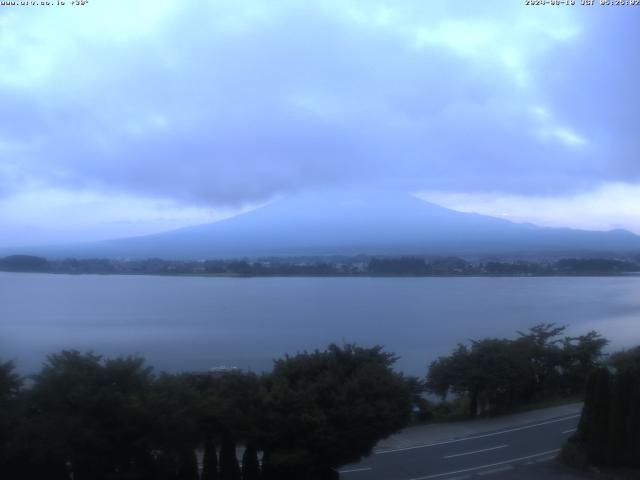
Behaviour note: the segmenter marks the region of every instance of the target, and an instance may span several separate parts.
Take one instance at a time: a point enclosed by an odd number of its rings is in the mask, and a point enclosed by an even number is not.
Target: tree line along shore
[[[84,259],[73,258],[53,259],[29,255],[10,255],[0,259],[0,271],[71,274],[188,275],[219,276],[426,276],[557,276],[580,275],[627,275],[640,273],[640,255],[629,255],[613,258],[563,258],[555,260],[511,260],[487,259],[471,262],[459,257],[418,256],[386,257],[354,256],[346,257],[273,257],[262,259],[228,259],[183,261],[154,258],[134,260],[120,260],[100,258]]]
[[[23,378],[12,361],[0,362],[0,476],[14,480],[225,480],[286,479],[319,480],[338,478],[337,468],[370,454],[378,441],[414,422],[498,414],[551,399],[585,397],[585,405],[579,428],[562,451],[562,459],[581,468],[593,465],[640,468],[640,347],[610,355],[603,354],[607,340],[593,331],[574,337],[566,336],[564,326],[539,324],[510,338],[488,338],[459,345],[448,355],[431,362],[424,378],[406,376],[392,369],[397,356],[378,346],[366,348],[351,344],[329,345],[326,349],[300,353],[275,360],[272,371],[260,374],[232,369],[214,369],[205,372],[157,373],[140,357],[104,358],[92,352],[64,351],[49,356],[38,373]]]

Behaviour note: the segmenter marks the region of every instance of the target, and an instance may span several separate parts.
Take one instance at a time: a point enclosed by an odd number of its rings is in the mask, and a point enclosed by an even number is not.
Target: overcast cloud
[[[501,216],[510,204],[512,218],[548,224],[596,228],[627,228],[640,233],[640,186],[639,83],[640,7],[524,6],[524,2],[326,1],[311,2],[287,1],[92,0],[84,7],[0,7],[0,222],[4,233],[0,245],[105,238],[144,233],[217,219],[234,209],[266,201],[273,196],[330,186],[377,185],[422,193],[424,197],[455,208]],[[590,211],[595,198],[605,210]]]

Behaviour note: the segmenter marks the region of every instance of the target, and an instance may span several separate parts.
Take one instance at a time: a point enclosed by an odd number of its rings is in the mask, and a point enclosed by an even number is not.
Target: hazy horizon
[[[497,255],[518,258],[583,255],[602,256],[629,255],[640,250],[640,237],[624,230],[602,232],[564,228],[540,227],[530,223],[516,223],[502,218],[456,211],[425,201],[418,196],[402,192],[376,189],[324,189],[281,197],[271,202],[215,222],[194,225],[157,233],[96,241],[7,247],[0,246],[0,255],[24,254],[41,256],[53,259],[69,257],[83,258],[193,260],[204,259],[285,257],[325,257],[345,255],[421,256],[430,255],[471,257]]]
[[[291,222],[291,216],[298,216],[301,222],[308,215],[312,224],[318,206],[324,204],[330,208],[334,205],[371,202],[370,210],[374,213],[379,210],[381,222],[394,214],[394,203],[403,198],[420,200],[429,205],[459,213],[477,213],[483,217],[499,219],[518,225],[527,225],[538,227],[545,226],[532,222],[515,220],[494,215],[488,215],[467,210],[463,208],[452,208],[427,200],[419,193],[414,193],[390,190],[362,189],[323,190],[309,191],[287,195],[280,195],[262,204],[253,205],[244,207],[237,211],[221,213],[217,218],[205,220],[199,223],[119,237],[110,237],[70,241],[63,241],[52,243],[42,240],[30,244],[0,245],[0,253],[11,252],[13,248],[18,252],[22,252],[31,247],[66,246],[82,245],[96,243],[104,241],[133,239],[143,237],[152,237],[158,234],[187,231],[192,227],[204,227],[228,220],[254,212],[259,213],[263,209],[269,211],[270,206],[286,205],[285,210]],[[567,228],[578,231],[594,231],[612,232],[616,230],[629,230],[617,228],[599,229],[589,229],[574,227],[553,226],[550,228]],[[337,209],[334,221],[336,229],[345,227],[344,220],[339,222],[340,213]],[[267,231],[269,223],[263,221],[262,226],[256,225],[257,230],[263,227]],[[271,216],[278,223],[286,220]],[[321,216],[326,215],[327,211],[321,212]],[[416,249],[416,254],[429,252],[421,252]],[[298,223],[294,220],[290,223]]]

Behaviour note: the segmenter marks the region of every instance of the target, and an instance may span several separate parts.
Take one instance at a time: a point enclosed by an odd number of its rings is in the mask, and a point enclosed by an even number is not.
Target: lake
[[[160,371],[201,370],[224,365],[259,371],[270,369],[273,358],[305,349],[323,348],[330,342],[355,342],[364,346],[381,344],[401,357],[395,367],[410,374],[424,375],[429,361],[449,352],[459,342],[486,337],[515,337],[517,331],[545,321],[569,325],[569,333],[576,334],[595,329],[612,341],[612,349],[640,344],[640,277],[587,277],[317,278],[233,278],[67,275],[0,273],[0,358],[16,360],[21,373],[35,372],[48,354],[66,348],[91,350],[109,356],[141,353]]]

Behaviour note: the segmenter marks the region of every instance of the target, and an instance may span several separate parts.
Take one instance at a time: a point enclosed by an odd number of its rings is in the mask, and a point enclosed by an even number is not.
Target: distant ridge
[[[53,257],[70,256],[80,257],[193,259],[272,256],[371,255],[422,255],[507,254],[515,252],[585,251],[611,252],[640,250],[640,237],[623,229],[605,232],[541,227],[529,224],[518,224],[502,219],[450,210],[403,193],[358,192],[337,193],[325,194],[305,194],[282,198],[258,209],[225,220],[152,235],[66,246],[11,249],[3,253],[29,253]]]

